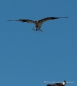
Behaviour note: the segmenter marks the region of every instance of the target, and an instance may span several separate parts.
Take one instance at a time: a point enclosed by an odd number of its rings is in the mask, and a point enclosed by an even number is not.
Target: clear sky
[[[77,0],[0,0],[0,86],[46,86],[46,84],[44,84],[44,81],[51,81],[49,82],[56,81],[64,81],[62,80],[71,81],[69,82],[74,81],[74,83],[72,84],[67,84],[67,86],[76,86],[77,84]],[[53,17],[51,16],[62,17],[67,16],[70,18],[64,19],[60,19],[52,21],[45,22],[42,26],[42,28],[43,32],[36,32],[31,29],[36,25],[32,24],[17,22],[9,22],[6,20],[13,19],[17,19],[22,18],[29,19],[38,20],[42,18],[49,17]]]

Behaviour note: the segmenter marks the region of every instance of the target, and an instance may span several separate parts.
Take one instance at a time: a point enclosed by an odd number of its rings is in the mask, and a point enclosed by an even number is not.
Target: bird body
[[[13,20],[7,20],[10,21],[17,21],[30,23],[34,23],[36,28],[35,29],[37,32],[38,30],[43,31],[40,29],[42,25],[45,21],[57,19],[62,18],[68,18],[66,17],[47,17],[45,18],[44,18],[40,20],[36,21],[27,19],[23,19]]]
[[[47,86],[65,86],[66,85],[66,81],[65,80],[61,83],[57,83],[53,84],[47,84]]]

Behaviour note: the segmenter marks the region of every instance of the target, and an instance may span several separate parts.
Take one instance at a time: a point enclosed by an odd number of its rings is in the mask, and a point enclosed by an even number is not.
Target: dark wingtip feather
[[[7,20],[10,21],[14,21],[12,20]]]
[[[67,17],[69,16],[65,17],[63,18],[69,18]]]
[[[17,20],[7,20],[10,21],[21,21],[26,19],[19,19]]]
[[[57,17],[60,18],[69,18],[67,17]]]

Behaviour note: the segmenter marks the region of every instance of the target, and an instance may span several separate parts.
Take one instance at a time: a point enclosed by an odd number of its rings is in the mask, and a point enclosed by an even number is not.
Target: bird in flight
[[[61,83],[57,83],[53,84],[47,84],[47,86],[65,86],[66,85],[66,81],[65,80]]]
[[[30,23],[34,23],[36,28],[33,30],[37,31],[40,30],[38,31],[42,31],[41,27],[44,22],[48,20],[53,20],[61,18],[69,18],[67,17],[47,17],[45,18],[44,18],[40,20],[36,21],[28,19],[24,19],[12,20],[7,20],[10,21],[17,21]]]

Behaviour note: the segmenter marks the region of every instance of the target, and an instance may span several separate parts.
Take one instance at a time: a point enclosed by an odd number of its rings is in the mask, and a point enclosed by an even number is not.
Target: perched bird
[[[43,23],[48,20],[53,20],[61,18],[69,18],[67,17],[47,17],[45,18],[44,18],[40,20],[36,21],[27,19],[23,19],[13,20],[7,20],[10,21],[17,21],[30,23],[34,23],[36,28],[35,27],[35,31],[39,31],[37,30],[43,31],[40,29]]]
[[[61,83],[57,83],[53,84],[47,84],[47,86],[65,86],[66,85],[66,81],[65,80]]]

